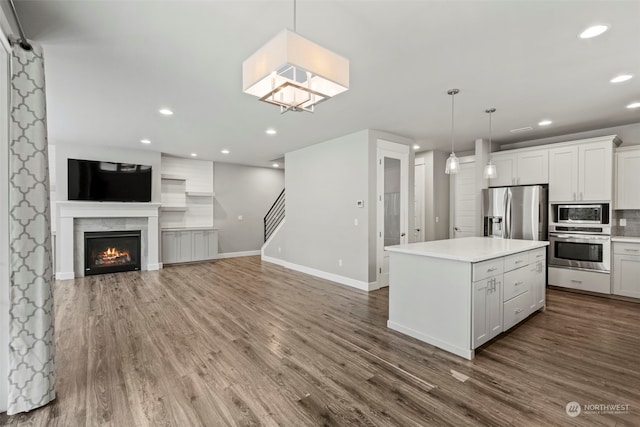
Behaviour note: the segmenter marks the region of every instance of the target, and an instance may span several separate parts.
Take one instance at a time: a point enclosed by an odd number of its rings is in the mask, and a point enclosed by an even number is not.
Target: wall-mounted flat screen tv
[[[152,172],[151,166],[125,163],[118,163],[88,160],[68,159],[68,200],[91,201],[143,202],[151,202]]]

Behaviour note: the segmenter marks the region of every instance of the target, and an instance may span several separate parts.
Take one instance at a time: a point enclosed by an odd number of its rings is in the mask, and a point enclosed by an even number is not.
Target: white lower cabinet
[[[503,277],[501,273],[500,275],[478,281],[473,283],[473,347],[475,348],[485,343],[502,332],[502,320],[501,311],[502,300],[501,293]]]
[[[180,263],[187,262],[211,260],[217,258],[217,230],[209,229],[196,229],[192,230],[162,230],[162,256],[163,264]]]
[[[476,348],[517,324],[537,310],[544,308],[546,297],[546,248],[541,248],[479,263],[473,265],[474,281],[472,285],[473,310],[472,321],[472,347]]]
[[[618,295],[636,298],[640,298],[640,243],[613,242],[613,294]]]

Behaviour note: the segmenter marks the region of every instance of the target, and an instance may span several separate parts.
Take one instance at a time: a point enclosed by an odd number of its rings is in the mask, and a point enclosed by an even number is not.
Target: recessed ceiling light
[[[543,120],[538,123],[539,126],[546,126],[552,124],[552,121],[550,120]]]
[[[415,144],[414,146],[413,144],[413,149],[416,150],[420,149],[420,145]]]
[[[580,33],[579,37],[583,39],[586,39],[595,37],[600,35],[607,31],[609,27],[606,25],[595,25],[586,29],[582,32]]]
[[[140,142],[144,144],[149,144],[152,142],[148,139],[141,139]]]
[[[533,130],[534,129],[530,126],[526,126],[528,127],[519,128],[510,130],[511,133],[517,133],[529,131]]]
[[[273,162],[272,167],[277,168],[279,167],[279,164],[278,163],[274,163]]]
[[[611,83],[618,83],[630,80],[632,77],[633,79],[633,75],[626,74],[622,74],[615,77],[610,80]]]
[[[277,131],[275,129],[271,129],[271,128],[264,131],[269,135],[273,135],[277,134]]]
[[[165,108],[159,110],[159,113],[166,116],[170,116],[174,114],[172,110]]]
[[[228,154],[231,152],[227,149],[224,149],[220,151],[222,152],[220,153],[224,154]]]
[[[191,153],[192,158],[193,157],[197,157],[197,153]]]
[[[627,104],[627,108],[632,109],[639,108],[640,106],[640,102],[634,102],[632,103],[628,105]]]

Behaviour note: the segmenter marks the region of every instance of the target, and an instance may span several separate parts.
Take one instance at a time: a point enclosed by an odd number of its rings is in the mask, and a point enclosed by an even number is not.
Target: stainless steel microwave
[[[599,224],[609,224],[609,204],[562,204],[560,205],[555,205],[556,210],[555,213],[557,223]]]

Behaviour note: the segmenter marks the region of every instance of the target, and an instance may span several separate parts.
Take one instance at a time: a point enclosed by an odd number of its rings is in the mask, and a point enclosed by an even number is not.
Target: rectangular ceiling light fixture
[[[256,96],[262,101],[279,106],[282,113],[289,111],[302,111],[313,112],[316,105],[349,89],[349,60],[301,36],[295,32],[285,29],[243,62],[243,92]]]

